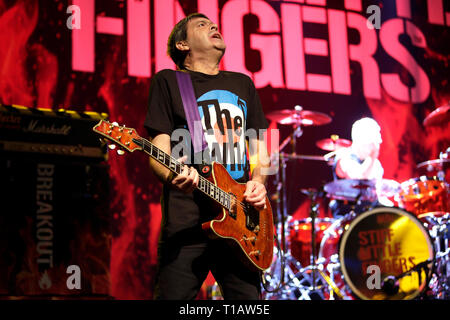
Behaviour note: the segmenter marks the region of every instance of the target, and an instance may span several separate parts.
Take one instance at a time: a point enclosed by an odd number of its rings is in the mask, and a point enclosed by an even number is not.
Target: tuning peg
[[[108,147],[111,151],[112,150],[116,149],[116,145],[114,144],[109,144]]]
[[[113,122],[112,125],[117,127],[118,126],[120,125],[116,122]]]
[[[125,153],[122,149],[118,149],[117,152],[118,155],[124,155]]]

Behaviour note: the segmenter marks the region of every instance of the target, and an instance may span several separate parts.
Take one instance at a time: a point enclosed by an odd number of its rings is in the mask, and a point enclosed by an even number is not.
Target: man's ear
[[[178,41],[176,44],[176,48],[181,51],[189,51],[190,49],[188,44],[187,41],[183,40],[182,41]]]

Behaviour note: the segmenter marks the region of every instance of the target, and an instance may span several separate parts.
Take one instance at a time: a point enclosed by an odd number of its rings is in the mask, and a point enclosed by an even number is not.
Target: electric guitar
[[[268,197],[266,195],[266,209],[258,210],[244,201],[243,196],[247,185],[236,182],[229,174],[224,166],[217,162],[211,162],[210,173],[206,178],[200,174],[197,189],[210,198],[217,204],[217,214],[213,220],[203,223],[202,227],[209,237],[226,239],[230,245],[236,248],[238,253],[248,267],[254,270],[265,270],[270,267],[273,259],[273,220],[272,211]],[[176,174],[181,174],[184,165],[148,141],[138,135],[135,129],[120,126],[116,123],[112,123],[102,120],[92,128],[96,132],[120,147],[120,153],[124,153],[123,149],[129,152],[141,150]]]

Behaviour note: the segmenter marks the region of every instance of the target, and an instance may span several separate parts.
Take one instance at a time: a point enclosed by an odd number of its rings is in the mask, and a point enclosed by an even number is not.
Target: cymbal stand
[[[312,277],[310,282],[311,286],[311,291],[310,292],[320,296],[322,300],[324,297],[322,292],[318,293],[316,285],[317,287],[318,280],[322,280],[322,287],[326,284],[332,285],[334,284],[332,280],[324,278],[323,273],[319,272],[317,263],[316,259],[317,255],[316,240],[316,232],[315,221],[318,214],[320,205],[317,200],[318,197],[322,192],[311,189],[306,191],[302,192],[308,196],[311,202],[310,208],[311,230],[311,246],[310,265],[304,269],[306,270],[311,270],[311,275]]]
[[[289,160],[289,156],[281,151],[290,143],[292,147],[292,154],[295,154],[296,146],[296,139],[301,137],[303,133],[301,126],[301,120],[299,117],[299,122],[295,126],[293,131],[282,143],[279,148],[279,153],[277,154],[281,169],[277,172],[276,187],[277,192],[276,195],[277,198],[276,209],[278,221],[277,231],[282,239],[282,249],[285,253],[284,257],[296,261],[292,261],[296,266],[301,267],[301,264],[297,260],[292,257],[290,247],[286,242],[286,237],[289,231],[288,227],[287,198],[287,193],[284,191],[282,193],[282,188],[286,186],[286,171],[287,161]],[[279,199],[280,191],[282,194],[282,202],[280,203]],[[296,107],[296,110],[301,111],[301,107]]]
[[[276,292],[267,292],[266,298],[270,299],[274,298],[283,299],[309,299],[308,290],[298,278],[301,274],[305,280],[309,281],[309,275],[305,273],[306,268],[303,268],[300,262],[292,256],[290,243],[287,239],[289,236],[289,225],[287,209],[287,193],[281,189],[285,188],[286,180],[286,171],[287,161],[291,158],[286,154],[281,152],[276,155],[280,165],[274,183],[276,187],[276,192],[275,196],[276,202],[277,226],[277,236],[281,238],[280,244],[281,256],[280,261],[274,262],[272,266],[266,274],[265,277],[269,279],[273,288],[276,280],[283,283]],[[300,125],[297,125],[292,134],[285,139],[280,146],[280,152],[284,147],[290,143],[293,149],[295,155],[296,138],[300,137],[303,132]],[[276,273],[282,273],[278,279]],[[292,270],[293,266],[296,270]]]
[[[449,243],[450,229],[449,217],[450,219],[450,213],[446,213],[443,217],[433,217],[427,218],[432,221],[433,228],[432,226],[430,234],[434,240],[434,245],[436,253],[435,256],[435,266],[430,284],[431,289],[433,296],[437,299],[443,299],[448,300],[450,297],[450,248]]]
[[[303,131],[300,124],[299,124],[294,127],[294,130],[292,134],[291,140],[292,150],[292,154],[295,155],[296,153],[296,139],[301,137],[303,133]]]
[[[275,208],[277,221],[276,225],[277,235],[280,244],[279,247],[280,252],[279,259],[273,263],[271,267],[264,276],[272,288],[277,287],[277,284],[281,283],[276,291],[267,291],[265,294],[265,299],[279,299],[286,300],[297,299],[300,297],[307,299],[307,290],[302,286],[297,278],[296,272],[304,270],[300,262],[292,256],[289,238],[289,224],[286,204],[287,200],[286,192],[283,191],[286,179],[286,169],[288,158],[283,152],[277,155],[280,162],[280,169],[277,173],[274,183],[276,187],[276,192],[275,196],[276,202]]]
[[[283,141],[279,147],[279,151],[281,151],[285,148],[288,143],[291,143],[292,150],[292,154],[295,155],[296,153],[296,139],[301,137],[303,133],[302,127],[301,127],[303,118],[302,120],[301,111],[304,109],[300,106],[295,106],[295,110],[296,114],[295,116],[296,122],[294,125],[294,129],[292,133]]]
[[[310,199],[311,201],[311,208],[310,212],[311,222],[311,245],[312,251],[310,261],[312,269],[312,282],[313,290],[315,290],[316,281],[316,241],[315,222],[315,218],[316,218],[318,214],[318,210],[319,206],[317,202],[317,193],[311,193]]]

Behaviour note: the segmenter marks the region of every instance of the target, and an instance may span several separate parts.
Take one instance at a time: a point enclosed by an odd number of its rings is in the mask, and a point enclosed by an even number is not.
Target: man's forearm
[[[267,180],[268,176],[262,173],[262,172],[266,171],[263,169],[266,169],[267,171],[268,166],[264,166],[259,164],[254,169],[252,173],[252,177],[251,180],[254,181],[260,182],[260,183],[265,185],[265,184]]]
[[[267,172],[268,172],[271,165],[270,161],[270,157],[267,150],[266,143],[263,139],[250,139],[250,159],[255,165],[252,172],[251,179],[252,181],[256,181],[261,183],[265,185],[268,178]]]
[[[168,182],[172,177],[171,171],[163,165],[156,160],[150,157],[150,166],[153,172],[158,179],[163,183]],[[171,153],[170,144],[170,139],[169,135],[165,134],[160,134],[150,140],[153,144],[161,150],[169,154]]]
[[[162,165],[157,161],[153,159],[150,159],[150,166],[153,172],[160,182],[165,183],[171,180],[172,176],[171,171]]]

